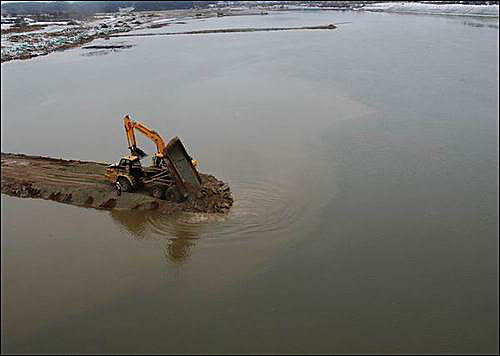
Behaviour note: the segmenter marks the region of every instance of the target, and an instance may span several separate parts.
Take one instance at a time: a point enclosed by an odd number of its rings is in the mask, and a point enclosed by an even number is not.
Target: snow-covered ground
[[[37,21],[39,22],[34,22],[29,25],[31,25],[35,26],[36,25],[40,26],[41,25],[67,25],[68,23],[68,21],[49,21],[51,22],[45,21]]]
[[[142,12],[134,13],[129,12],[125,13],[101,14],[90,21],[39,22],[30,21],[29,25],[40,25],[44,26],[33,31],[1,32],[1,61],[3,62],[15,59],[24,59],[47,54],[61,48],[69,48],[78,46],[98,38],[107,38],[110,34],[155,27],[159,25],[167,25],[180,18],[190,18],[199,10],[178,10],[153,13]],[[3,23],[2,29],[13,26]],[[215,11],[209,16],[216,16]],[[8,20],[3,17],[4,23]]]
[[[403,13],[427,14],[446,15],[471,16],[499,17],[499,5],[478,5],[456,4],[434,4],[410,2],[395,2],[393,3],[376,3],[364,6],[361,10],[366,11],[377,11]]]
[[[1,58],[2,62],[15,59],[29,58],[35,56],[47,54],[61,47],[76,46],[98,37],[106,36],[113,33],[130,31],[133,27],[130,23],[137,18],[140,23],[151,20],[147,18],[142,19],[140,15],[122,15],[116,14],[113,16],[109,16],[85,23],[81,23],[74,21],[69,22],[65,21],[57,22],[37,22],[31,21],[30,25],[41,25],[46,27],[34,31],[26,32],[1,33]],[[4,29],[5,24],[2,24],[2,29]],[[75,25],[69,23],[71,23],[78,23]]]

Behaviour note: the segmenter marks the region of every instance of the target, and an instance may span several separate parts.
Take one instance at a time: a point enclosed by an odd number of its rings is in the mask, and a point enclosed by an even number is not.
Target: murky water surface
[[[498,353],[498,20],[429,16],[321,12],[195,20],[154,31],[183,31],[195,29],[255,26],[299,26],[346,22],[334,31],[306,31],[125,38],[132,48],[89,56],[89,50],[75,49],[31,60],[2,63],[2,151],[111,162],[128,152],[121,118],[126,112],[168,137],[180,136],[202,171],[216,175],[231,185],[236,203],[227,217],[196,214],[167,217],[152,213],[104,212],[37,200],[2,197],[2,352],[124,353],[289,352],[365,353]],[[141,146],[151,153],[155,147],[144,139]]]

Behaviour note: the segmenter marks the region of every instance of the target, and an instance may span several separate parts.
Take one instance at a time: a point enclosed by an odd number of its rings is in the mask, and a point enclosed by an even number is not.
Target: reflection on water
[[[135,211],[137,212],[114,210],[110,212],[111,217],[135,239],[140,240],[156,240],[160,242],[166,261],[179,264],[184,263],[188,260],[191,254],[191,248],[195,245],[195,241],[198,237],[197,227],[193,226],[189,229],[175,223],[176,217],[163,216],[154,211]],[[152,234],[150,221],[154,220],[159,218],[172,221],[170,230],[165,234]]]
[[[117,222],[128,232],[137,240],[142,240],[148,236],[144,233],[146,232],[147,221],[145,216],[148,212],[139,211],[132,213],[128,211],[112,210],[110,213],[111,217]]]
[[[305,208],[303,200],[296,198],[292,188],[284,184],[277,184],[263,178],[257,178],[249,182],[236,182],[230,183],[235,200],[233,206],[228,214],[214,214],[185,212],[172,215],[165,215],[157,211],[136,211],[114,210],[109,213],[115,222],[136,240],[155,240],[161,243],[167,261],[177,263],[183,263],[189,260],[191,250],[195,245],[197,239],[202,238],[210,243],[228,244],[243,240],[276,236],[287,236],[283,233],[292,231],[301,218]]]
[[[194,245],[194,241],[188,237],[181,237],[172,240],[168,243],[164,243],[163,248],[165,259],[170,262],[176,263],[178,264],[186,262],[190,256],[191,252],[191,249]]]

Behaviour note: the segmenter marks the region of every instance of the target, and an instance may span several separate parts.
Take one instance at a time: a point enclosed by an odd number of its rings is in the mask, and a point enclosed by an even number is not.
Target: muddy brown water
[[[196,20],[168,27],[170,32],[221,28],[302,26],[346,22],[334,31],[300,31],[140,37],[127,39],[130,48],[100,56],[85,56],[88,50],[74,49],[26,61],[2,63],[2,151],[94,161],[115,161],[127,151],[121,118],[127,112],[168,138],[178,135],[203,172],[210,172],[230,184],[235,201],[229,215],[222,217],[194,214],[167,217],[154,213],[103,212],[45,201],[2,196],[2,353],[71,353],[285,353],[496,353],[498,344],[498,21],[455,17],[376,14],[346,12],[303,12]],[[142,139],[140,147],[152,153],[155,146]],[[100,40],[92,44],[114,43]]]

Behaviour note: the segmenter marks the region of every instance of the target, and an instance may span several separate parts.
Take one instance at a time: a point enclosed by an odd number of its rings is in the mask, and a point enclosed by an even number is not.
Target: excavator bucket
[[[130,148],[131,152],[131,155],[139,157],[139,159],[142,159],[148,156],[148,154],[144,152],[144,151],[137,147],[133,147],[135,148]]]

